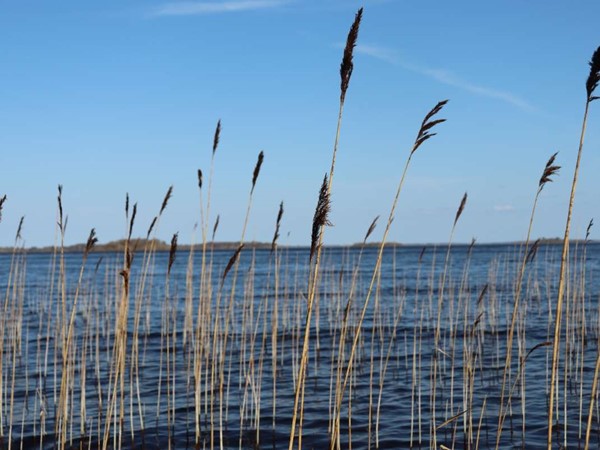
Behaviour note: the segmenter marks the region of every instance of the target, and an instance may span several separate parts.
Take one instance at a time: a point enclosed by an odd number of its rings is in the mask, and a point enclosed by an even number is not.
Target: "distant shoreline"
[[[119,240],[97,245],[93,248],[92,253],[107,253],[124,251],[125,240]],[[447,243],[408,243],[388,242],[385,247],[394,248],[401,248],[440,247],[447,246]],[[207,248],[214,250],[236,250],[240,242],[207,242]],[[39,247],[17,247],[17,250],[34,254],[51,253],[60,247],[49,246]],[[371,242],[365,244],[361,243],[325,245],[326,248],[358,248],[364,245],[365,248],[378,248],[381,242]],[[271,250],[272,243],[252,241],[244,244],[244,249],[261,250]],[[524,241],[509,241],[505,242],[476,242],[474,246],[499,246],[522,245]],[[141,238],[131,240],[131,246],[138,252],[143,251],[146,246],[153,243]],[[86,247],[84,243],[64,246],[63,251],[67,253],[82,253]],[[170,244],[161,240],[153,240],[154,250],[160,252],[170,250]],[[562,244],[562,239],[555,238],[551,239],[540,239],[539,245],[557,245]],[[309,249],[309,245],[276,245],[280,249]],[[14,252],[15,247],[0,247],[0,254],[9,254]],[[189,244],[178,245],[178,251],[189,251],[193,246]],[[469,247],[472,243],[453,243],[453,247]],[[570,245],[583,244],[585,240],[570,240]],[[195,251],[201,250],[203,243],[197,243],[193,245]],[[596,244],[600,242],[596,240],[589,240],[587,244]]]

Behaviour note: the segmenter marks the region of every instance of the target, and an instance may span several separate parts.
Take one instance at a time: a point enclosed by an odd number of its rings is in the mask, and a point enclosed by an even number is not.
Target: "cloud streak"
[[[275,8],[288,2],[284,0],[235,0],[233,1],[211,1],[207,2],[203,1],[196,2],[192,1],[174,2],[164,4],[156,8],[152,13],[153,16],[178,16],[201,15],[229,13]]]
[[[509,92],[479,85],[462,79],[458,76],[449,71],[441,69],[436,69],[410,63],[402,60],[393,50],[382,47],[367,45],[357,45],[355,51],[362,54],[390,63],[408,70],[425,76],[441,83],[458,88],[476,95],[496,99],[508,103],[521,109],[530,112],[536,111],[535,107],[523,99]]]

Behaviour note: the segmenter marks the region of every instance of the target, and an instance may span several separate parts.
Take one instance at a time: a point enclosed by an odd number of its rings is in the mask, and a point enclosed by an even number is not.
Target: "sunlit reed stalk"
[[[467,198],[467,193],[465,193],[457,210],[450,234],[442,276],[438,290],[437,318],[435,327],[434,338],[434,342],[432,350],[432,356],[433,364],[430,393],[431,391],[431,435],[433,448],[437,448],[437,431],[441,426],[436,425],[436,413],[437,399],[436,392],[437,384],[438,354],[443,352],[439,345],[440,341],[442,316],[442,312],[444,305],[444,297],[446,286],[447,273],[449,265],[452,243],[456,226],[466,204]]]
[[[315,298],[319,272],[324,227],[329,223],[328,219],[329,205],[338,146],[339,142],[343,111],[346,96],[354,66],[353,59],[353,54],[357,41],[363,11],[361,7],[356,14],[348,35],[340,68],[340,96],[338,118],[329,177],[325,177],[323,186],[320,193],[317,208],[313,222],[311,245],[310,260],[315,256],[314,265],[309,275],[308,286],[308,293],[302,350],[297,375],[297,382],[294,395],[294,402],[289,442],[289,450],[293,449],[296,438],[296,429],[298,418],[302,421],[303,410],[302,406],[304,395],[304,387],[308,358],[313,308]],[[298,436],[298,448],[301,448],[301,432]]]
[[[586,82],[586,100],[577,156],[571,189],[561,256],[560,277],[559,277],[553,345],[550,390],[549,398],[547,444],[548,450],[552,450],[553,415],[553,411],[555,396],[555,384],[558,368],[558,363],[561,332],[562,331],[561,322],[566,280],[568,260],[571,219],[574,202],[580,164],[586,129],[589,107],[591,102],[599,98],[593,95],[600,80],[600,47],[598,47],[594,53],[590,62],[590,73]]]
[[[391,208],[384,233],[379,247],[377,259],[372,274],[371,278],[355,333],[341,389],[337,396],[337,402],[334,412],[339,416],[334,419],[334,423],[339,423],[339,418],[341,406],[348,381],[352,370],[355,354],[358,344],[364,319],[372,292],[381,266],[385,245],[395,213],[398,201],[412,157],[421,145],[436,134],[431,132],[432,128],[446,120],[444,119],[433,119],[441,110],[447,102],[447,99],[438,103],[424,118],[414,143],[405,164]],[[339,446],[339,426],[333,428],[330,444],[332,450]]]
[[[499,410],[498,428],[496,440],[496,448],[499,448],[504,423],[506,414],[505,406],[505,390],[508,374],[511,370],[513,338],[515,328],[521,299],[523,282],[526,266],[530,258],[530,250],[534,250],[536,246],[529,248],[530,239],[536,210],[540,194],[547,183],[552,182],[552,177],[558,173],[560,166],[554,165],[555,159],[558,153],[554,153],[547,162],[538,183],[538,187],[534,198],[526,237],[522,251],[521,262],[517,274],[514,293],[513,308],[510,325],[507,336],[506,351],[506,355],[500,399]],[[506,404],[510,403],[510,395],[506,401]]]
[[[230,281],[231,285],[230,291],[229,304],[225,312],[224,321],[222,350],[219,356],[220,375],[219,378],[219,440],[220,448],[224,449],[223,420],[223,391],[225,383],[225,359],[227,351],[230,317],[233,311],[239,264],[239,255],[244,246],[245,236],[248,224],[253,201],[253,196],[256,185],[264,159],[264,152],[260,151],[253,172],[250,192],[249,193],[246,212],[238,249],[234,258],[230,262],[225,271],[223,277],[223,282],[228,272],[233,268],[233,273]],[[221,283],[221,290],[224,284]]]

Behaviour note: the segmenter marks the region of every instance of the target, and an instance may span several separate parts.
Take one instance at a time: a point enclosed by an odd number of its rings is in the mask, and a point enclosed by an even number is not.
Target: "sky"
[[[563,233],[585,102],[585,84],[593,51],[600,45],[600,1],[569,2],[552,0],[486,2],[482,1],[322,0],[105,1],[101,2],[20,0],[0,2],[0,196],[7,194],[0,224],[0,246],[12,246],[20,217],[25,216],[22,235],[25,246],[51,245],[55,242],[57,185],[62,184],[64,209],[69,218],[65,242],[84,242],[93,226],[101,243],[125,237],[124,205],[126,194],[139,205],[134,235],[143,237],[170,184],[174,193],[161,221],[157,237],[168,241],[176,231],[182,244],[199,240],[200,202],[196,172],[203,169],[206,193],[215,125],[222,120],[221,140],[215,156],[209,223],[221,216],[216,240],[237,241],[241,236],[255,162],[261,150],[265,157],[254,196],[245,240],[271,241],[280,201],[285,202],[280,243],[308,246],[320,183],[330,167],[339,105],[339,69],[346,37],[357,9],[365,7],[354,59],[354,69],[347,93],[332,191],[331,227],[325,231],[325,244],[359,243],[376,215],[383,217],[371,239],[380,240],[400,176],[423,117],[439,100],[450,99],[440,116],[447,119],[413,157],[388,240],[405,243],[447,243],[454,216],[465,191],[469,198],[455,233],[455,242],[499,242],[525,239],[536,186],[546,161],[555,152],[562,167],[554,182],[543,188],[532,237],[559,237]],[[572,237],[582,237],[591,218],[600,219],[600,101],[591,105],[573,219]]]

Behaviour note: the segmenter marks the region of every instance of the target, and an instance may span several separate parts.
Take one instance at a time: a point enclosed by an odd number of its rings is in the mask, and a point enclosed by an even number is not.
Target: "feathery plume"
[[[221,126],[221,120],[219,119],[216,127],[213,142],[212,155],[214,156],[218,146],[220,138]]]
[[[423,120],[412,149],[411,152],[411,156],[420,146],[424,142],[438,133],[431,133],[430,130],[438,124],[445,122],[446,119],[442,119],[430,120],[447,104],[448,100],[444,100],[437,103],[435,107],[427,114]]]
[[[586,230],[586,234],[585,241],[588,241],[590,234],[591,229],[593,226],[593,218],[591,218]]]
[[[418,261],[419,265],[422,261],[422,260],[427,248],[426,246],[423,246],[418,259]]]
[[[154,227],[159,217],[155,216],[152,221],[148,229],[146,239],[148,239],[149,238]]]
[[[372,233],[376,227],[377,222],[379,218],[379,215],[375,217],[368,229],[363,241],[365,244],[368,238]]]
[[[129,216],[129,195],[130,194],[126,193],[125,206],[125,211],[127,220]]]
[[[590,73],[587,80],[586,85],[587,94],[588,98],[588,103],[599,98],[598,96],[594,96],[592,95],[594,91],[598,85],[600,81],[600,47],[598,47],[594,53],[590,62],[589,61],[590,69]]]
[[[214,243],[215,236],[219,225],[220,219],[220,215],[217,215],[213,228],[212,236],[212,240]]]
[[[487,292],[489,287],[487,283],[486,283],[483,288],[481,292],[477,301],[477,306],[479,306],[483,300]]]
[[[100,266],[103,261],[103,256],[99,256],[101,257],[97,260],[94,270],[94,274],[97,274]]]
[[[22,237],[21,234],[25,217],[23,215],[20,219],[15,238],[15,243],[19,241]]]
[[[159,214],[159,217],[163,213],[172,195],[173,188],[172,184],[168,189],[166,194],[163,200]]]
[[[242,242],[231,257],[223,273],[221,283],[223,284],[225,280],[227,275],[235,263],[238,259],[241,252],[244,246]]]
[[[85,260],[86,259],[92,249],[97,242],[98,240],[96,236],[96,233],[94,228],[92,228],[90,232],[89,236],[87,240],[83,256]]]
[[[309,261],[312,261],[312,259],[319,243],[323,226],[331,226],[328,217],[330,210],[330,198],[328,188],[328,176],[325,174],[319,195],[318,201],[313,220],[310,252]]]
[[[462,199],[456,214],[454,222],[454,226],[455,226],[459,219],[463,211],[466,204],[467,198],[467,194],[466,191]]]
[[[348,88],[353,69],[353,52],[357,41],[360,24],[362,18],[363,8],[360,8],[356,14],[354,21],[349,31],[340,69],[341,83],[341,90],[340,101],[342,104],[345,100],[346,92]]]
[[[255,185],[259,175],[260,171],[264,158],[264,153],[265,152],[261,151],[258,156],[257,162],[256,164],[253,172],[252,185],[251,191],[253,192]]]
[[[279,235],[281,220],[284,212],[283,201],[280,204],[278,213],[276,221],[276,226],[274,236],[272,242],[271,249],[271,253],[274,251],[277,245],[277,241],[280,235]]]
[[[64,233],[63,218],[62,194],[63,186],[59,184],[58,187],[58,197],[57,197],[59,212],[59,220],[58,224],[61,231],[62,232]]]
[[[202,189],[203,179],[203,175],[201,170],[199,168],[197,172],[198,181],[198,185],[199,189]]]
[[[7,196],[5,195],[1,198],[0,199],[0,223],[2,219],[2,209],[5,202],[7,198]]]
[[[137,204],[136,202],[133,206],[131,218],[129,225],[128,239],[131,239],[133,227],[135,220],[137,212]]]
[[[540,244],[540,239],[538,238],[531,247],[527,255],[526,259],[526,263],[532,262],[536,255]]]
[[[546,183],[554,181],[550,178],[557,174],[561,167],[556,165],[553,165],[558,152],[555,152],[549,159],[546,164],[543,172],[540,178],[539,183],[539,190],[542,190]]]
[[[175,233],[172,238],[171,241],[169,255],[169,259],[167,272],[167,276],[169,276],[171,272],[171,269],[175,260],[176,253],[177,249],[178,233]]]

